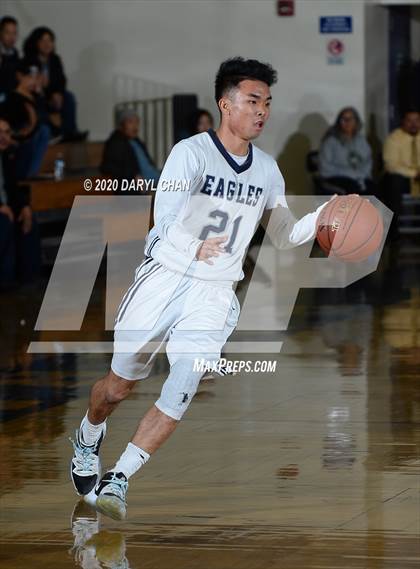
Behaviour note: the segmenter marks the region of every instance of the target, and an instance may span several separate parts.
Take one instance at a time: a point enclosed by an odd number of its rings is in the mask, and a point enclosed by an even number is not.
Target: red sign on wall
[[[337,38],[335,38],[327,42],[327,64],[344,64],[344,57],[345,47],[344,42]]]
[[[334,56],[338,56],[342,54],[344,51],[344,45],[342,41],[338,39],[334,39],[330,41],[329,41],[327,45],[327,49],[330,54]]]
[[[277,3],[277,14],[282,17],[285,16],[293,16],[295,12],[295,9],[294,0],[278,0]]]

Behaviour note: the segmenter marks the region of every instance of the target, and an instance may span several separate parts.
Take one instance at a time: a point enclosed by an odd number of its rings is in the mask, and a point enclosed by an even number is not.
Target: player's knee
[[[155,406],[163,413],[175,421],[180,421],[187,410],[197,390],[193,390],[183,391],[175,394],[169,393],[163,389],[159,398],[155,403]]]
[[[124,379],[118,376],[113,372],[111,371],[106,378],[106,383],[105,396],[107,403],[112,404],[118,403],[122,401],[129,395],[133,388],[136,382],[134,381]]]
[[[194,364],[195,358],[191,357],[180,359],[170,358],[171,368],[170,373],[162,388],[160,398],[156,401],[155,406],[166,415],[179,422],[187,410],[198,388],[199,383],[203,373],[194,369]]]
[[[184,361],[182,360],[174,363],[171,367],[171,371],[162,388],[160,397],[155,404],[158,409],[173,419],[179,421],[187,410],[197,390],[202,373],[192,372],[192,365],[191,361]]]

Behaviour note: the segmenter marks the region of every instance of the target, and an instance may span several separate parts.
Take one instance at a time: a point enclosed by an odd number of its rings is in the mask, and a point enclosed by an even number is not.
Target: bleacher
[[[48,266],[52,265],[56,256],[67,219],[76,195],[87,195],[83,188],[83,180],[88,177],[97,178],[100,174],[99,169],[103,148],[103,142],[82,142],[78,143],[63,143],[49,146],[41,166],[39,179],[30,181],[31,193],[31,205],[36,214],[40,227],[42,246],[42,263]],[[58,181],[54,179],[54,162],[59,157],[63,157],[65,164],[65,175],[63,179]]]
[[[82,142],[78,143],[66,143],[49,146],[40,170],[40,180],[30,181],[31,189],[31,201],[33,210],[38,212],[40,219],[49,216],[40,215],[50,211],[65,210],[71,208],[74,196],[84,194],[82,182],[85,177],[99,177],[99,169],[103,148],[103,142]],[[60,155],[65,161],[65,176],[63,180],[57,181],[53,179],[54,167],[54,162]]]
[[[105,142],[93,141],[92,142],[64,143],[49,146],[41,166],[39,179],[30,181],[31,191],[31,203],[41,228],[43,263],[47,265],[53,264],[75,196],[86,195],[83,184],[84,179],[101,177],[99,169]],[[123,109],[135,109],[141,120],[141,136],[157,166],[161,168],[174,143],[185,135],[189,117],[197,107],[197,95],[175,95],[170,97],[145,99],[118,103],[114,110],[115,117]],[[63,158],[65,165],[64,179],[58,181],[54,180],[54,163],[58,157]]]

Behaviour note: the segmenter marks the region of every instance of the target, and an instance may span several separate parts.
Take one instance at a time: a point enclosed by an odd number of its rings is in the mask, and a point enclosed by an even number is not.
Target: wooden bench
[[[30,182],[31,194],[31,203],[32,209],[36,212],[44,212],[54,210],[70,210],[75,196],[80,195],[88,195],[83,187],[83,182],[84,178],[76,177],[78,178],[67,178],[59,181],[51,180],[39,180]]]
[[[86,169],[99,169],[102,158],[104,142],[61,143],[49,146],[43,159],[40,170],[40,174],[54,173],[54,163],[59,155],[64,159],[65,167],[68,172]]]
[[[91,180],[94,188],[96,179],[100,178],[99,169],[103,151],[103,142],[83,142],[81,143],[70,143],[53,145],[49,147],[43,161],[40,174],[51,176],[50,178],[25,181],[25,185],[29,185],[31,193],[31,206],[36,215],[40,225],[43,257],[43,263],[47,265],[53,264],[69,214],[76,196],[83,196],[94,195],[98,197],[102,195],[112,196],[112,192],[86,192],[83,186],[83,182],[87,177]],[[139,227],[149,227],[152,220],[151,214],[147,213],[148,222],[138,224],[138,216],[133,215],[133,219],[127,220],[127,215],[114,216],[104,220],[104,227],[105,237],[114,241],[125,242],[142,238],[143,234],[139,235]],[[54,161],[61,154],[65,162],[65,179],[57,181],[52,179],[52,174],[54,170]],[[146,194],[136,194],[137,196]]]
[[[29,183],[31,190],[31,206],[37,217],[41,232],[42,256],[43,264],[49,266],[53,264],[57,253],[69,214],[76,196],[95,196],[99,201],[103,195],[112,196],[111,192],[86,192],[83,187],[84,177],[73,177],[59,181],[51,180],[37,180]],[[152,222],[151,212],[147,212],[141,224],[137,213],[119,214],[104,216],[104,239],[122,243],[144,238]],[[95,185],[97,176],[88,176]],[[141,194],[127,194],[138,198]]]

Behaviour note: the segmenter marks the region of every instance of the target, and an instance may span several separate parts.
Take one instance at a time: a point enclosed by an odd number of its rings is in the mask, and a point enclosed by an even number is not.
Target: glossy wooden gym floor
[[[96,355],[29,356],[25,351],[28,342],[34,338],[33,327],[45,285],[0,296],[1,323],[0,442],[1,543],[0,566],[9,569],[85,568],[178,569],[278,568],[285,569],[399,569],[420,567],[420,248],[412,241],[393,252],[385,250],[379,271],[346,290],[305,291],[300,294],[275,374],[245,374],[203,382],[195,399],[176,433],[129,485],[128,521],[121,523],[97,517],[92,509],[82,510],[69,479],[70,437],[86,409],[89,390],[94,379],[106,371],[110,356]],[[123,449],[141,415],[157,398],[166,367],[162,359],[154,377],[138,386],[137,392],[112,415],[103,449],[103,463],[110,466]],[[102,297],[100,293],[92,298],[86,330],[100,328]]]

